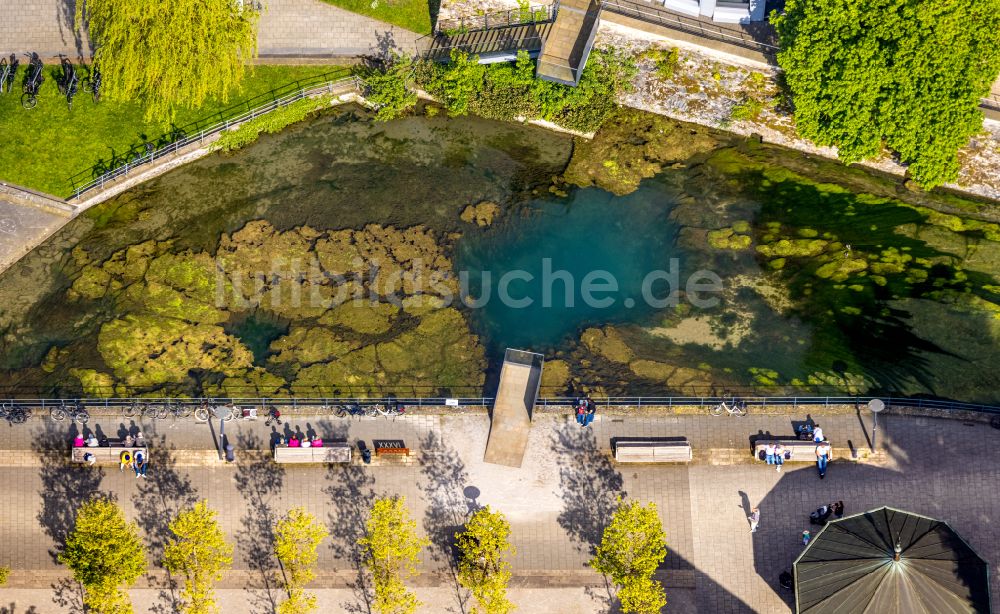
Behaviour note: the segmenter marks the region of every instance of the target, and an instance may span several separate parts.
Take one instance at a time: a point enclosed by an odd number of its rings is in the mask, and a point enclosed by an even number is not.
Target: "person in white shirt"
[[[750,523],[750,533],[755,533],[757,529],[760,519],[760,512],[759,508],[753,508],[749,517],[748,515],[748,520]]]
[[[765,451],[765,459],[767,464],[771,465],[775,463],[775,444],[772,442],[766,446]]]
[[[813,440],[818,443],[824,441],[824,436],[823,431],[821,427],[816,425],[813,431]]]
[[[816,447],[817,466],[820,479],[824,479],[828,463],[832,455],[832,449],[829,443],[824,440],[819,443]]]

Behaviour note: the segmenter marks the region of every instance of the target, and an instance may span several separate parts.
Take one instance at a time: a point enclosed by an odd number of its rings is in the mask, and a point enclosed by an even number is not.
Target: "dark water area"
[[[214,154],[175,170],[87,211],[0,276],[0,388],[10,394],[350,395],[412,394],[478,396],[506,346],[545,352],[544,394],[860,394],[872,392],[1000,402],[1000,232],[994,209],[950,195],[908,193],[896,183],[838,164],[688,126],[639,136],[626,132],[599,136],[590,146],[539,128],[472,118],[416,117],[376,124],[362,108],[342,107],[229,155]],[[698,271],[719,281],[710,292],[686,285]],[[467,207],[483,203],[496,214],[479,224]],[[563,174],[592,179],[595,187],[574,187],[559,179]],[[364,293],[366,302],[351,305],[331,296]],[[457,301],[463,277],[470,296]],[[658,149],[656,133],[673,140]]]
[[[484,232],[468,236],[457,244],[455,259],[456,271],[468,274],[470,295],[482,305],[468,311],[475,330],[482,335],[492,356],[500,356],[508,346],[548,353],[576,340],[584,327],[647,320],[658,310],[643,298],[643,284],[648,280],[648,294],[662,300],[672,291],[665,276],[672,269],[683,270],[683,253],[676,243],[680,227],[669,218],[674,197],[660,186],[648,184],[627,196],[616,196],[598,188],[578,189],[565,198],[533,199],[517,215]],[[501,295],[500,285],[507,287],[507,295]],[[662,270],[664,277],[652,275]]]

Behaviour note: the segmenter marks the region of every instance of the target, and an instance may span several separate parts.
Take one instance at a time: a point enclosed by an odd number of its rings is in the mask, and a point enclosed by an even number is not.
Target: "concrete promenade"
[[[450,572],[447,541],[472,508],[488,504],[508,515],[517,551],[513,595],[522,612],[608,612],[611,602],[602,579],[585,566],[619,495],[657,503],[665,527],[670,553],[660,573],[668,591],[668,612],[787,612],[790,595],[777,587],[777,577],[797,555],[810,509],[840,498],[851,513],[887,504],[946,520],[994,566],[1000,559],[1000,535],[993,525],[1000,496],[994,486],[1000,476],[1000,432],[981,422],[890,415],[880,422],[879,445],[885,452],[862,462],[835,460],[822,482],[811,465],[787,465],[782,473],[750,460],[750,436],[759,433],[791,435],[793,422],[806,419],[806,413],[742,418],[645,414],[641,417],[600,413],[592,429],[583,429],[565,414],[537,413],[521,469],[486,464],[482,460],[489,424],[484,413],[410,415],[397,419],[343,419],[303,415],[287,421],[280,429],[369,442],[375,438],[401,439],[414,451],[410,461],[331,467],[278,466],[260,452],[277,431],[257,423],[229,423],[225,430],[237,448],[238,462],[225,465],[212,453],[217,428],[187,420],[135,425],[117,418],[94,418],[87,427],[108,435],[142,427],[154,450],[148,481],[108,468],[69,467],[63,463],[73,426],[37,416],[23,426],[0,425],[0,486],[6,499],[0,529],[0,563],[13,567],[10,587],[0,590],[0,607],[12,612],[74,612],[79,593],[52,555],[71,526],[75,507],[94,492],[114,495],[130,517],[138,520],[148,546],[152,573],[133,590],[138,612],[172,612],[175,592],[156,563],[166,535],[166,524],[179,507],[204,497],[219,511],[223,527],[236,549],[235,566],[220,585],[226,611],[270,612],[281,597],[277,564],[270,550],[270,525],[290,507],[302,504],[330,527],[332,536],[321,549],[317,589],[324,611],[364,611],[367,591],[354,566],[355,542],[372,498],[380,494],[404,494],[420,528],[434,543],[423,554],[422,576],[413,583],[429,612],[468,612],[467,595],[456,588]],[[608,454],[612,437],[687,436],[697,452],[692,465],[616,465]],[[810,416],[822,426],[838,450],[867,449],[870,424],[852,413],[825,415],[815,410]],[[762,509],[761,529],[751,536],[745,517],[752,505]]]

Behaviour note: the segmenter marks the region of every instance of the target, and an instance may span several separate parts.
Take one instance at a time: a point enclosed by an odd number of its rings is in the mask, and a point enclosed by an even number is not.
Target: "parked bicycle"
[[[44,64],[36,53],[26,54],[29,58],[29,62],[22,85],[22,92],[21,103],[23,108],[30,109],[36,107],[38,94],[41,86],[44,81],[44,73],[43,75]]]
[[[375,409],[379,415],[386,417],[393,417],[400,416],[405,414],[405,406],[398,403],[394,403],[391,405],[387,406],[379,404],[374,406]]]
[[[275,407],[269,407],[267,413],[267,418],[265,421],[265,426],[269,426],[273,423],[278,425],[282,425],[281,416],[281,412]]]
[[[712,407],[710,411],[713,416],[719,416],[726,413],[731,416],[745,417],[748,413],[747,405],[745,401],[733,399],[729,405],[724,401]]]
[[[100,71],[97,67],[93,67],[89,75],[81,80],[81,85],[84,90],[92,95],[95,104],[99,102],[101,91],[102,76]]]
[[[13,85],[19,65],[19,61],[15,54],[11,53],[9,59],[0,57],[0,94],[12,92]]]
[[[31,411],[30,409],[12,404],[2,404],[0,407],[0,420],[6,420],[11,424],[20,424],[26,422],[31,416]]]
[[[77,403],[68,406],[62,401],[59,407],[54,407],[50,409],[50,418],[56,421],[63,421],[68,417],[81,424],[86,424],[90,418],[89,413],[81,404]]]
[[[60,62],[61,70],[57,79],[57,87],[60,93],[66,97],[68,107],[71,111],[73,98],[77,92],[79,82],[77,73],[74,65],[66,57],[61,57]]]
[[[368,406],[366,407],[356,403],[352,404],[344,405],[338,405],[334,407],[334,412],[337,417],[356,416],[376,417],[379,413],[376,406]]]

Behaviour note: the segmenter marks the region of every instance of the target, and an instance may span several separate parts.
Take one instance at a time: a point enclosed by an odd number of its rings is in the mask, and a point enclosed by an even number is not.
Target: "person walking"
[[[780,473],[785,457],[785,450],[783,445],[779,442],[775,444],[774,457],[774,463],[776,466],[776,471]]]
[[[759,508],[754,507],[751,511],[750,515],[748,516],[748,520],[750,524],[750,533],[755,533],[757,529],[760,519],[760,512]]]
[[[767,464],[771,465],[775,464],[775,456],[776,446],[774,442],[770,442],[765,448],[765,459]]]
[[[807,546],[809,543],[811,539],[811,535],[809,531],[808,530],[804,530],[802,534],[802,542],[803,546]]]
[[[586,407],[584,402],[582,399],[578,401],[576,408],[576,422],[582,426],[585,426]]]
[[[832,455],[832,449],[828,441],[822,440],[816,447],[815,452],[817,459],[817,466],[820,479],[824,479],[826,472],[828,463]]]

